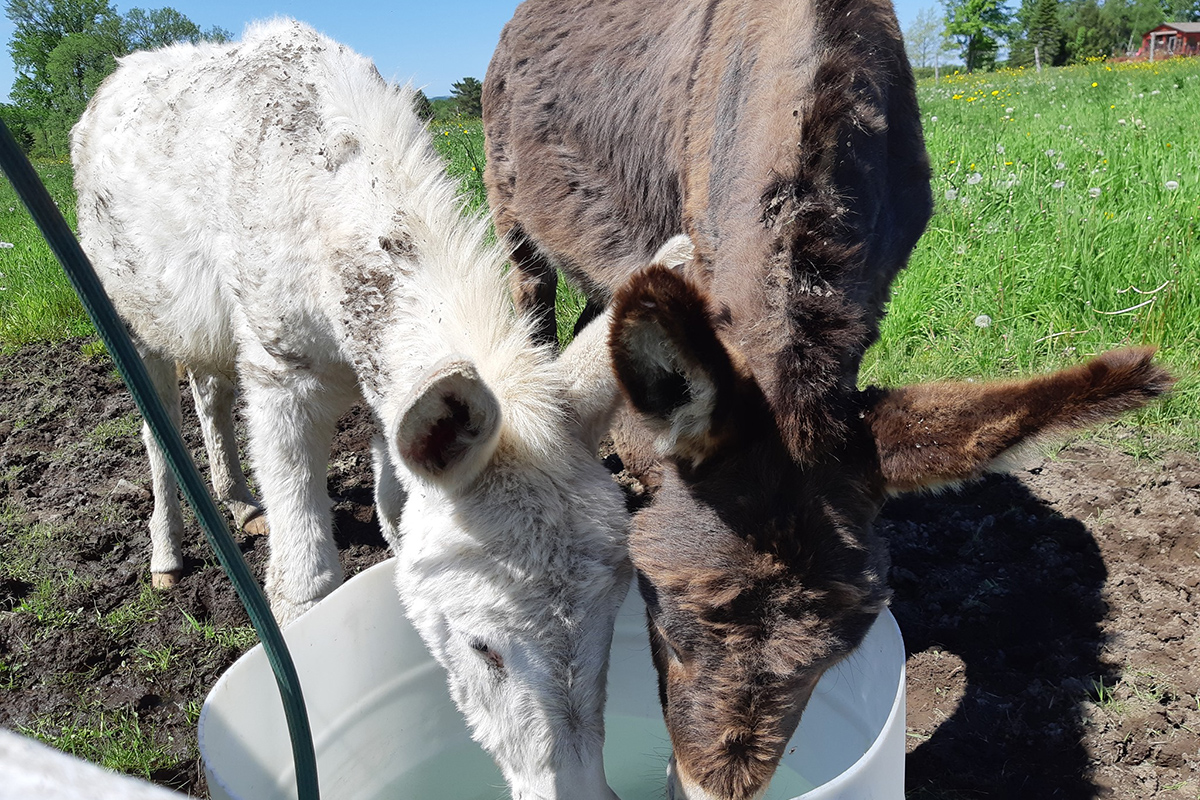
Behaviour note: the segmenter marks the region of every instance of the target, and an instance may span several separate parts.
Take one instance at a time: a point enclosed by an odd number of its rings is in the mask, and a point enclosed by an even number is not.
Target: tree
[[[482,117],[482,84],[478,79],[471,77],[466,77],[461,80],[452,84],[452,90],[451,94],[454,99],[458,112],[464,116],[471,117]]]
[[[68,147],[67,133],[85,109],[88,101],[101,82],[116,67],[111,39],[103,34],[89,33],[70,33],[61,40],[51,52],[46,63],[46,76],[50,86],[49,106],[44,117],[49,124],[48,136],[55,152],[65,153]]]
[[[1191,22],[1200,21],[1200,0],[1164,0],[1162,6],[1170,22]]]
[[[999,47],[999,40],[1005,37],[1009,28],[1009,17],[999,0],[944,0],[946,11],[946,34],[958,41],[961,55],[967,71],[990,68],[994,65]]]
[[[146,11],[139,8],[132,8],[121,21],[121,31],[126,50],[130,52],[143,49],[153,49],[177,42],[197,43],[203,40],[221,42],[229,41],[232,37],[229,31],[218,27],[203,31],[186,16],[171,7]]]
[[[10,45],[16,76],[10,95],[22,114],[27,129],[33,132],[34,152],[58,157],[65,156],[69,131],[100,82],[115,68],[116,58],[138,49],[161,46],[177,41],[228,40],[229,33],[217,27],[203,32],[183,14],[169,8],[146,11],[134,8],[124,19],[104,0],[7,0],[5,10],[15,29]]]
[[[434,117],[434,110],[432,104],[429,99],[423,91],[419,89],[414,93],[414,109],[417,115],[422,121],[427,122]]]
[[[928,7],[919,11],[913,23],[903,34],[907,53],[914,67],[920,70],[934,69],[935,79],[939,77],[940,66],[947,61],[947,43],[944,32],[944,20],[934,7]]]
[[[1028,40],[1032,48],[1035,66],[1040,73],[1042,63],[1053,64],[1058,55],[1063,34],[1058,17],[1058,0],[1037,0],[1028,30]]]

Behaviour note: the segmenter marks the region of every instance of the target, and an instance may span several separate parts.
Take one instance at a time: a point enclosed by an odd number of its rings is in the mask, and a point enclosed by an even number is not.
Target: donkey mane
[[[361,253],[344,253],[345,316],[354,318],[353,360],[363,379],[364,393],[384,405],[400,403],[405,397],[379,397],[371,376],[416,373],[443,357],[460,356],[472,361],[502,407],[501,448],[517,449],[521,458],[548,465],[562,458],[564,413],[561,382],[550,349],[532,344],[528,317],[513,312],[503,271],[496,269],[509,255],[504,243],[490,241],[489,221],[482,215],[467,213],[458,183],[446,180],[442,160],[434,153],[423,125],[394,124],[412,114],[413,89],[386,84],[368,60],[363,59],[375,79],[364,81],[362,70],[330,72],[313,99],[299,95],[289,100],[298,111],[297,124],[303,124],[305,107],[314,100],[322,105],[318,118],[327,145],[321,152],[327,164],[314,164],[314,169],[334,168],[348,172],[340,184],[347,193],[338,199],[357,212],[326,223],[354,227],[368,234],[353,238],[334,228],[330,236],[368,246],[376,242],[385,253],[421,263],[420,269],[406,270],[402,262],[364,258]],[[277,35],[279,19],[248,26],[245,45]],[[308,49],[317,54],[330,43],[297,26],[303,42],[295,48],[297,59]],[[438,337],[422,335],[431,314],[439,324]],[[397,280],[407,285],[403,293],[388,291]],[[371,186],[371,197],[360,197],[363,185]],[[354,55],[339,45],[339,53]],[[376,316],[374,325],[362,322]]]

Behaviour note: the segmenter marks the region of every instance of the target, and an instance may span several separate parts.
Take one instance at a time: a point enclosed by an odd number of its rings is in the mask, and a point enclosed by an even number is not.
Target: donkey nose
[[[680,769],[673,754],[667,766],[667,800],[760,800],[766,792],[767,785],[765,784],[751,794],[728,796],[707,791],[688,775]]]

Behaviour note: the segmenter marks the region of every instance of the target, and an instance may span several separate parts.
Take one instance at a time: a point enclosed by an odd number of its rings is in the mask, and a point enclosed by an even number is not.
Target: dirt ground
[[[1200,466],[1195,449],[1137,458],[1123,452],[1144,449],[1140,434],[1129,432],[1130,448],[1081,440],[1057,452],[1030,458],[1012,475],[994,476],[958,492],[897,500],[888,504],[878,525],[891,542],[893,608],[908,646],[908,796],[919,798],[1195,798],[1200,795]],[[136,411],[107,358],[85,356],[85,339],[31,347],[0,359],[0,723],[199,796],[206,794],[194,737],[199,704],[218,676],[252,641],[247,618],[189,517],[186,572],[177,590],[164,595],[148,589],[148,475]],[[353,412],[342,421],[329,476],[342,562],[351,575],[388,555],[373,518],[367,415]],[[263,539],[242,538],[241,550],[261,580],[266,548]],[[185,438],[203,469],[205,458],[189,400],[185,398]]]

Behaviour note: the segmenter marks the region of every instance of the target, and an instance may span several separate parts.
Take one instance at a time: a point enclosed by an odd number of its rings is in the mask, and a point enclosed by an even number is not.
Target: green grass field
[[[1135,418],[1144,425],[1192,444],[1200,439],[1200,249],[1196,245],[1200,195],[1200,58],[1148,64],[1091,64],[1036,73],[1024,70],[953,76],[920,84],[919,93],[934,176],[936,213],[905,271],[896,283],[881,339],[865,360],[861,383],[891,384],[945,378],[1002,376],[1042,371],[1073,363],[1107,348],[1152,344],[1181,379],[1172,397]],[[51,254],[5,181],[0,184],[0,238],[14,246],[0,251],[0,347],[89,332],[90,328]],[[435,143],[474,209],[485,209],[483,129],[477,119],[432,126]],[[67,164],[47,164],[38,168],[70,222],[75,208]],[[578,296],[564,291],[560,299],[578,311]]]
[[[1200,58],[1148,64],[1107,64],[1102,62],[1036,73],[1024,70],[953,76],[938,83],[924,81],[918,89],[933,172],[936,213],[905,271],[896,282],[880,341],[869,354],[860,380],[865,383],[891,384],[917,380],[1030,373],[1066,365],[1111,347],[1152,344],[1181,379],[1171,399],[1142,413],[1138,420],[1194,442],[1200,433],[1200,393],[1196,355],[1200,350],[1200,249],[1197,245],[1200,187]]]

